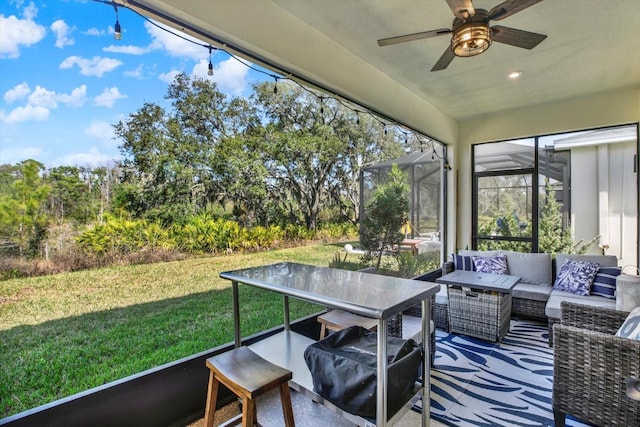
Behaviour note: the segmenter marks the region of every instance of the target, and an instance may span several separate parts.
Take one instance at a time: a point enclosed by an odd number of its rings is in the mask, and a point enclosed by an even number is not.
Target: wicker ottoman
[[[449,302],[448,307],[450,332],[467,335],[494,342],[500,342],[509,331],[511,312],[512,298],[510,293],[474,291],[465,290],[460,287],[449,286]]]

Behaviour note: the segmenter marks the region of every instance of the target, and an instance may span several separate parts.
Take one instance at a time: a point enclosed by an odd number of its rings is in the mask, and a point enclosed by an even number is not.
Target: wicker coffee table
[[[511,291],[521,278],[517,276],[492,274],[470,271],[456,270],[437,279],[437,283],[447,284],[449,323],[450,332],[467,335],[499,343],[509,331],[512,304]]]

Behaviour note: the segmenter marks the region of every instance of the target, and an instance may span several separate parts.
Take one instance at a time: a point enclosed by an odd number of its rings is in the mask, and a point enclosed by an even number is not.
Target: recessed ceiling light
[[[510,73],[509,73],[508,77],[511,79],[515,79],[519,78],[522,74],[522,72],[520,71],[515,71]]]

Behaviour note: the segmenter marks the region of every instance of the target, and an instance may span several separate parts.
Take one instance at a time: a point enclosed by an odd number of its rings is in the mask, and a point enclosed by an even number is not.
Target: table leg
[[[236,349],[241,346],[240,322],[239,311],[239,301],[238,282],[232,281],[233,303],[233,309],[234,331],[234,343]]]
[[[289,332],[290,328],[290,320],[289,301],[289,297],[286,295],[284,295],[283,298],[284,319],[284,330]]]
[[[377,396],[376,419],[376,427],[386,426],[388,418],[387,407],[387,385],[388,381],[387,356],[387,319],[379,319],[378,325],[377,342],[378,351],[377,352]]]
[[[431,329],[430,324],[431,310],[430,298],[422,300],[422,341],[424,345],[424,353],[423,366],[424,366],[422,382],[422,412],[421,423],[422,427],[428,427],[430,424],[430,384],[431,356],[430,358],[431,350]]]

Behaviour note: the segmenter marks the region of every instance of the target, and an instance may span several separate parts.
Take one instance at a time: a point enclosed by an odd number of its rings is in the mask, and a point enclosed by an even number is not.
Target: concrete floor
[[[332,411],[311,401],[308,397],[292,390],[291,395],[295,422],[297,427],[351,427],[355,425]],[[282,427],[284,423],[279,395],[276,389],[256,399],[257,407],[258,422],[265,427]],[[233,403],[217,411],[214,421],[215,427],[239,413],[239,403]],[[395,426],[400,427],[421,427],[421,415],[410,409]],[[204,419],[192,423],[189,427],[204,427]],[[432,420],[430,426],[445,427],[445,424]]]

